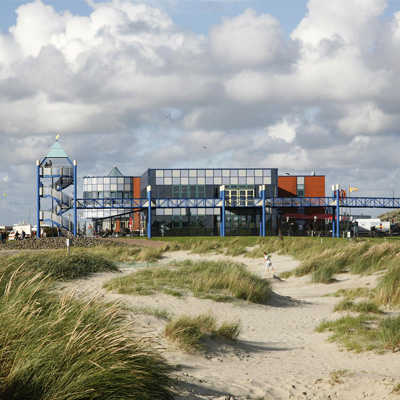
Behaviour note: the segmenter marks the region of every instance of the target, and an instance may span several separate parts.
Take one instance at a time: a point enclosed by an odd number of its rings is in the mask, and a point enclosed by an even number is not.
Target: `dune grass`
[[[0,258],[0,267],[4,267],[11,270],[20,267],[38,272],[43,272],[46,276],[50,276],[55,279],[62,280],[81,278],[86,276],[91,273],[102,272],[117,272],[118,268],[116,264],[107,257],[97,254],[93,254],[87,251],[77,251],[72,254],[67,255],[63,250],[54,250],[53,251],[29,253],[22,253],[17,255]]]
[[[210,313],[206,313],[195,317],[184,315],[172,319],[166,326],[164,332],[166,337],[175,342],[185,351],[198,351],[204,348],[204,339],[207,337],[217,337],[232,340],[236,340],[241,331],[241,324],[239,320],[231,321],[224,321],[218,328],[217,326],[216,317]]]
[[[334,321],[328,321],[324,320],[316,329],[317,332],[332,332],[332,334],[328,340],[332,342],[337,342],[344,346],[347,350],[352,351],[359,352],[367,350],[382,350],[382,345],[379,339],[378,329],[376,328],[379,323],[379,317],[368,314],[361,314],[357,316],[353,316],[347,315]]]
[[[370,314],[368,313],[377,314],[382,314],[383,312],[375,303],[362,301],[356,303],[350,300],[345,299],[335,305],[334,310],[335,312],[340,311],[352,311],[358,313],[363,313]]]
[[[20,400],[31,399],[77,400],[130,399],[173,399],[169,389],[171,382],[169,376],[170,368],[145,340],[132,338],[130,327],[125,324],[123,314],[118,305],[106,304],[98,299],[87,302],[75,300],[72,294],[57,295],[54,290],[55,280],[81,276],[103,268],[98,256],[86,255],[74,272],[73,257],[69,257],[66,268],[62,263],[64,255],[55,252],[0,258],[0,321],[2,328],[0,332],[0,398]],[[109,270],[110,266],[105,259],[104,270]]]
[[[379,338],[380,338],[384,348],[393,351],[391,352],[396,352],[400,350],[400,316],[395,317],[388,317],[381,320],[379,332]]]
[[[381,278],[378,283],[376,290],[376,296],[375,298],[378,303],[391,306],[400,306],[400,265],[396,265],[391,265],[384,275]]]
[[[113,246],[105,244],[105,245],[96,246],[91,248],[90,251],[91,254],[102,256],[107,258],[112,261],[117,262],[151,261],[154,261],[162,258],[162,254],[166,251],[170,251],[170,246],[167,244],[159,248],[144,247],[136,246]],[[75,248],[71,252],[71,254],[82,254],[85,249]]]
[[[236,299],[244,300],[255,303],[264,303],[270,298],[270,283],[247,271],[243,265],[226,261],[218,262],[203,261],[193,262],[188,260],[182,262],[166,265],[168,266],[153,267],[137,270],[126,276],[115,278],[105,283],[104,288],[123,294],[141,294],[145,295],[157,292],[163,292],[168,294],[171,290],[185,294],[188,290],[195,296],[202,298],[210,298],[217,301],[226,301]]]

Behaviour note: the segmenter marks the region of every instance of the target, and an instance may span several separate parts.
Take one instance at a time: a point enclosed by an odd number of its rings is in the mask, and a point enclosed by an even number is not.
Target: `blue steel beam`
[[[148,199],[137,198],[139,199],[77,199],[77,209],[98,209],[102,208],[109,209],[115,208],[124,209],[131,209],[135,208],[140,209],[149,207]],[[336,207],[336,199],[333,197],[316,197],[286,198],[274,197],[265,199],[265,206],[275,208],[298,207]],[[203,198],[199,199],[151,199],[151,207],[160,208],[213,208],[222,207],[222,200],[219,198]],[[400,208],[400,198],[384,198],[362,197],[348,197],[339,199],[339,206],[353,208]],[[225,201],[225,207],[263,207],[263,198],[252,198],[254,199],[238,200],[235,201],[227,199]]]

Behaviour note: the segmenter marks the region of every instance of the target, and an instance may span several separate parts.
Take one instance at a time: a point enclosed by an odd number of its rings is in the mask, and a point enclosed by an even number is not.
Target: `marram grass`
[[[46,255],[41,253],[41,265],[45,267],[41,271],[34,257],[26,257],[25,262],[19,265],[14,257],[1,260],[0,271],[0,352],[0,399],[24,400],[29,399],[75,400],[136,399],[171,399],[169,369],[163,358],[158,355],[145,340],[132,338],[130,328],[124,322],[123,314],[117,305],[108,305],[97,299],[87,302],[74,300],[72,292],[61,296],[54,292],[54,279],[63,279],[65,275],[54,272]],[[26,256],[18,256],[20,262]],[[69,272],[67,276],[77,276]]]
[[[194,316],[182,315],[172,319],[166,326],[164,332],[165,336],[172,341],[177,343],[179,347],[186,351],[197,351],[204,348],[204,339],[208,337],[217,337],[232,340],[236,340],[241,331],[241,324],[239,320],[229,321],[224,321],[218,328],[217,325],[216,317],[210,313]]]
[[[113,290],[123,294],[149,294],[157,292],[171,293],[172,290],[176,296],[179,291],[182,295],[189,291],[198,297],[206,297],[219,301],[233,299],[245,300],[250,302],[263,304],[269,299],[271,291],[268,281],[260,278],[246,270],[242,264],[223,261],[219,262],[202,261],[198,262],[185,261],[158,267],[152,267],[135,271],[128,275],[115,278],[105,283],[104,287],[109,290]]]
[[[43,272],[45,276],[51,276],[56,279],[74,279],[84,277],[92,273],[101,272],[117,272],[118,268],[116,264],[108,258],[101,255],[93,254],[89,252],[76,252],[68,255],[63,251],[55,251],[28,253],[22,253],[19,255],[8,257],[0,258],[0,267],[13,270],[19,267],[39,272]]]

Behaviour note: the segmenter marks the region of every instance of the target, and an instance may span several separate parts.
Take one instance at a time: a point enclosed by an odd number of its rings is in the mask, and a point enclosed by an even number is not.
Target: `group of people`
[[[3,231],[0,231],[0,244],[2,244],[6,243],[7,237],[7,233]]]

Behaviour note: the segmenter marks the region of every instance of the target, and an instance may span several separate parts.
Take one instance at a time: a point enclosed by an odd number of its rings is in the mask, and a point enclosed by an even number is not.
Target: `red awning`
[[[317,221],[318,220],[324,220],[329,219],[327,220],[332,220],[332,214],[314,214],[310,216],[309,215],[309,219],[314,220],[316,216]]]
[[[282,219],[288,219],[286,218],[297,220],[306,220],[310,217],[304,214],[298,213],[285,213],[287,214],[283,214]]]

